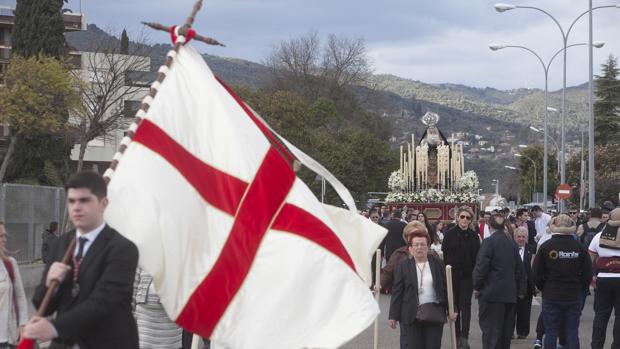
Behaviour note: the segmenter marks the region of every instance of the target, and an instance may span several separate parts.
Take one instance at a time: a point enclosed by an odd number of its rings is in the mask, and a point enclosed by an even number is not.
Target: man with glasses
[[[380,218],[379,211],[376,209],[371,209],[369,213],[369,219],[375,223],[379,224]]]
[[[445,265],[451,265],[453,270],[453,287],[455,299],[455,310],[458,316],[456,322],[456,335],[458,338],[458,347],[465,349],[469,348],[468,339],[471,317],[471,299],[473,291],[472,274],[476,262],[476,258],[480,245],[480,240],[478,235],[472,228],[473,211],[468,206],[461,206],[456,212],[457,224],[445,233],[442,248]]]

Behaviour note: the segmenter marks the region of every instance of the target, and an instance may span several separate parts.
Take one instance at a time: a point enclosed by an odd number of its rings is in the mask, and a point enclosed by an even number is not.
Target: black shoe
[[[518,334],[517,339],[526,339],[527,337],[527,335],[519,335]]]

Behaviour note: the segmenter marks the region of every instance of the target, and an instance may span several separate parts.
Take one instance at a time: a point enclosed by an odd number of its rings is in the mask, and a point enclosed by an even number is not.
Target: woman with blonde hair
[[[0,269],[0,349],[10,348],[14,348],[19,341],[23,328],[28,320],[28,316],[27,312],[28,308],[25,294],[18,266],[16,260],[12,257],[8,256],[6,247],[7,237],[7,233],[4,223],[0,221],[0,256],[3,262]]]

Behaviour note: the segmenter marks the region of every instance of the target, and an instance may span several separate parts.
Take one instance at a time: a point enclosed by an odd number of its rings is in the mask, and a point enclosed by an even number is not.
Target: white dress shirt
[[[85,256],[88,250],[94,241],[99,235],[104,228],[106,224],[104,221],[102,224],[93,230],[85,234],[76,229],[76,238],[77,244],[73,256],[75,257],[79,250],[79,237],[85,237],[87,240],[84,245],[82,256],[83,257]]]

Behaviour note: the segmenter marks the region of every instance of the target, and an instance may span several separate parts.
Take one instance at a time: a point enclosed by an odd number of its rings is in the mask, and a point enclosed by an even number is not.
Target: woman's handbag
[[[443,324],[447,322],[446,308],[442,305],[437,303],[425,303],[418,306],[416,316],[416,321],[424,324],[433,325],[438,325]]]

